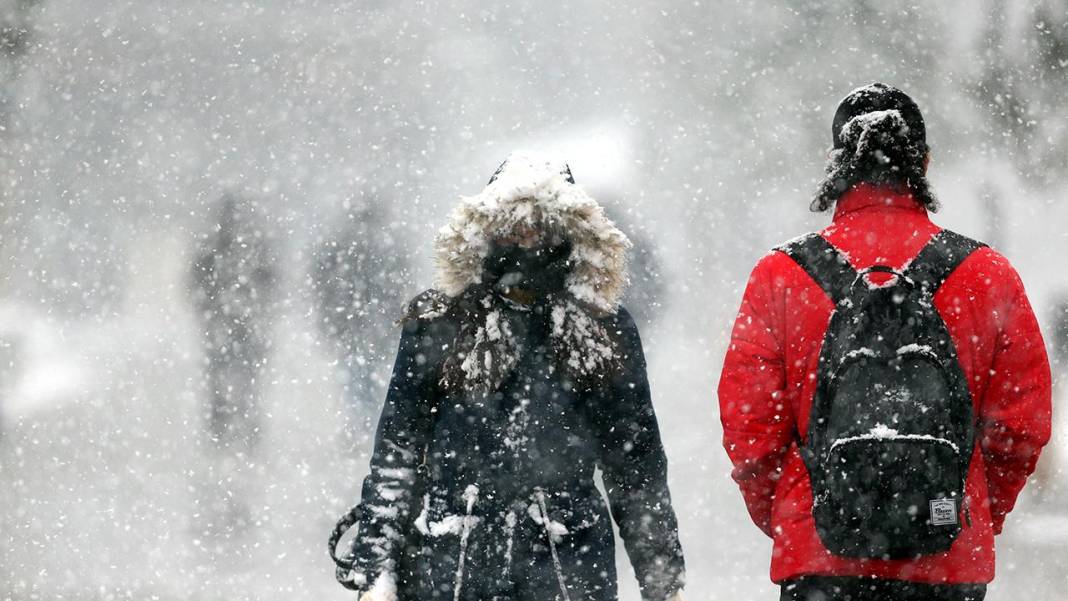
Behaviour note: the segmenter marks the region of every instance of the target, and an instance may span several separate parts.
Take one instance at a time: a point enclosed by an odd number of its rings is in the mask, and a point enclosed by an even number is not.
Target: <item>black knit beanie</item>
[[[845,144],[842,137],[843,127],[856,116],[879,111],[898,110],[908,127],[908,138],[913,144],[926,149],[926,129],[924,119],[916,102],[904,92],[892,86],[878,82],[853,90],[840,102],[834,117],[832,127],[832,136],[834,148],[842,148]]]

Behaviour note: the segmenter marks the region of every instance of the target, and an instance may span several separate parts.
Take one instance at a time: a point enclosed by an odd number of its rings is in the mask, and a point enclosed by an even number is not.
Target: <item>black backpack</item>
[[[816,389],[805,439],[798,444],[811,481],[815,527],[826,548],[837,555],[855,558],[904,559],[948,551],[961,530],[960,517],[971,520],[964,503],[964,485],[975,441],[975,419],[971,395],[948,329],[932,302],[935,293],[948,276],[981,244],[946,229],[934,237],[902,272],[879,264],[859,272],[852,268],[845,256],[818,234],[811,234],[777,249],[791,257],[820,285],[836,306],[827,328],[819,359]]]

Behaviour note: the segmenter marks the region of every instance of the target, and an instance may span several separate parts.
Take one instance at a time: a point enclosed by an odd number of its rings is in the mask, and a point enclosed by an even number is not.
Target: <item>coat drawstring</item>
[[[479,488],[475,485],[469,485],[464,492],[463,497],[466,502],[466,515],[463,520],[461,529],[460,548],[454,585],[454,601],[459,601],[463,584],[465,563],[466,561],[468,542],[473,523],[473,509],[479,493]]]
[[[538,487],[536,494],[543,525],[546,533],[555,570],[563,601],[570,601],[567,589],[562,567],[556,547],[556,543],[551,530],[551,525],[546,503],[544,491]]]
[[[508,581],[511,577],[512,565],[514,546],[515,529],[517,522],[517,515],[515,509],[508,512],[505,518],[506,550],[505,548],[505,564],[502,576]]]

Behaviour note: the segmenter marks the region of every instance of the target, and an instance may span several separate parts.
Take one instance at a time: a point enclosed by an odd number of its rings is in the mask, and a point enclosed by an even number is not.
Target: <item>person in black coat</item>
[[[644,356],[635,322],[617,302],[626,284],[627,239],[604,215],[599,205],[574,183],[566,164],[529,154],[513,153],[481,194],[463,200],[437,239],[438,289],[423,293],[410,304],[360,503],[350,515],[359,528],[337,578],[346,586],[360,591],[362,601],[616,601],[617,591],[612,520],[617,524],[646,601],[680,600],[685,568],[666,478],[667,465],[650,396]],[[595,486],[596,469],[602,469],[607,502]]]

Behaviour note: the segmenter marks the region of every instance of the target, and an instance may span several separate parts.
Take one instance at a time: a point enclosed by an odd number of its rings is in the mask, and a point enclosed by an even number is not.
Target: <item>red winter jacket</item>
[[[868,576],[931,583],[986,583],[994,577],[994,540],[1050,435],[1051,374],[1041,333],[1017,273],[1003,256],[984,246],[965,260],[936,293],[934,303],[953,337],[975,406],[978,433],[964,492],[971,522],[962,520],[962,532],[948,552],[912,560],[858,560],[831,555],[820,541],[813,521],[811,484],[794,439],[805,435],[816,382],[818,356],[833,307],[829,298],[801,267],[780,251],[769,253],[756,266],[747,285],[722,372],[719,393],[725,447],[734,465],[733,474],[755,523],[774,539],[771,579],[777,583],[804,575]],[[856,270],[879,264],[903,268],[940,229],[929,220],[926,210],[909,195],[861,184],[839,199],[832,224],[821,235],[846,254]]]

